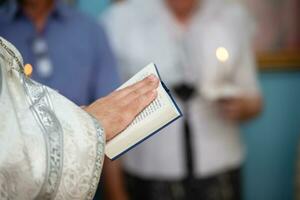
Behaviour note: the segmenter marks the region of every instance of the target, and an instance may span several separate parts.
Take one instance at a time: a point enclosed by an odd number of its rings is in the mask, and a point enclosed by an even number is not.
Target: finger
[[[151,75],[138,82],[126,88],[124,88],[124,95],[127,95],[132,92],[141,89],[139,88],[144,88],[145,86],[149,86],[149,85],[153,87],[155,85],[159,82],[157,77],[155,75]]]
[[[155,90],[151,90],[153,91],[149,91],[143,95],[138,97],[132,101],[131,101],[127,107],[129,109],[128,112],[133,117],[132,120],[135,117],[157,97],[157,91]]]
[[[235,120],[239,117],[240,113],[240,107],[236,104],[229,104],[226,106],[222,107],[221,111],[223,116],[227,119]]]
[[[234,120],[238,119],[239,115],[235,112],[226,112],[228,113],[224,113],[223,115],[225,119]]]
[[[228,105],[222,108],[222,112],[227,113],[238,113],[239,112],[239,108],[235,106],[231,105]]]
[[[158,88],[159,82],[151,82],[151,83],[130,92],[124,99],[124,104],[127,104],[133,101],[141,96],[143,96],[149,92],[153,90],[156,90],[157,86]]]
[[[138,89],[146,86],[147,85],[152,85],[159,82],[158,78],[154,75],[151,75],[138,82],[134,84],[124,88],[120,90],[115,92],[115,93],[119,98],[123,98],[123,97],[128,95],[130,93]]]

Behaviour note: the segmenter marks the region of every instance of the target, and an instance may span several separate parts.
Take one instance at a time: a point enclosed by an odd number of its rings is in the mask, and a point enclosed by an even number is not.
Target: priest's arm
[[[109,140],[126,128],[138,113],[153,100],[157,97],[156,88],[158,84],[157,78],[151,76],[129,87],[115,92],[87,106],[83,109],[74,104],[56,91],[48,87],[31,80],[24,72],[22,57],[15,47],[0,36],[0,168],[0,199],[23,200],[40,199],[47,200],[70,199],[75,200],[92,199],[96,191],[104,160],[104,148],[106,140]]]

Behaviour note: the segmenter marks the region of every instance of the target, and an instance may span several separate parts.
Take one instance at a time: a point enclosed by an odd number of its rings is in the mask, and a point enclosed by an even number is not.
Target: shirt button
[[[36,70],[38,75],[42,78],[49,78],[53,73],[53,68],[52,64],[48,58],[42,58],[37,61]]]

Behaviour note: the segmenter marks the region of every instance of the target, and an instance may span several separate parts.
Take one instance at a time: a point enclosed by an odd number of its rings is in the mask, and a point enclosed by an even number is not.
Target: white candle
[[[230,76],[230,66],[228,65],[228,61],[230,57],[230,55],[228,51],[225,47],[218,47],[216,50],[216,57],[219,62],[223,64],[221,64],[221,68],[220,70],[223,77],[225,76],[226,78]],[[223,74],[222,72],[223,70]]]

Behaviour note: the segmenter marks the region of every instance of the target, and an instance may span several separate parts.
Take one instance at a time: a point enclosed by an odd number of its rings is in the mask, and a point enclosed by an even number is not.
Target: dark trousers
[[[130,196],[130,200],[241,200],[241,190],[240,169],[235,169],[237,170],[233,170],[207,178],[199,179],[193,179],[178,181],[174,181],[154,180],[144,179],[128,174],[127,173],[126,178],[128,190]]]

